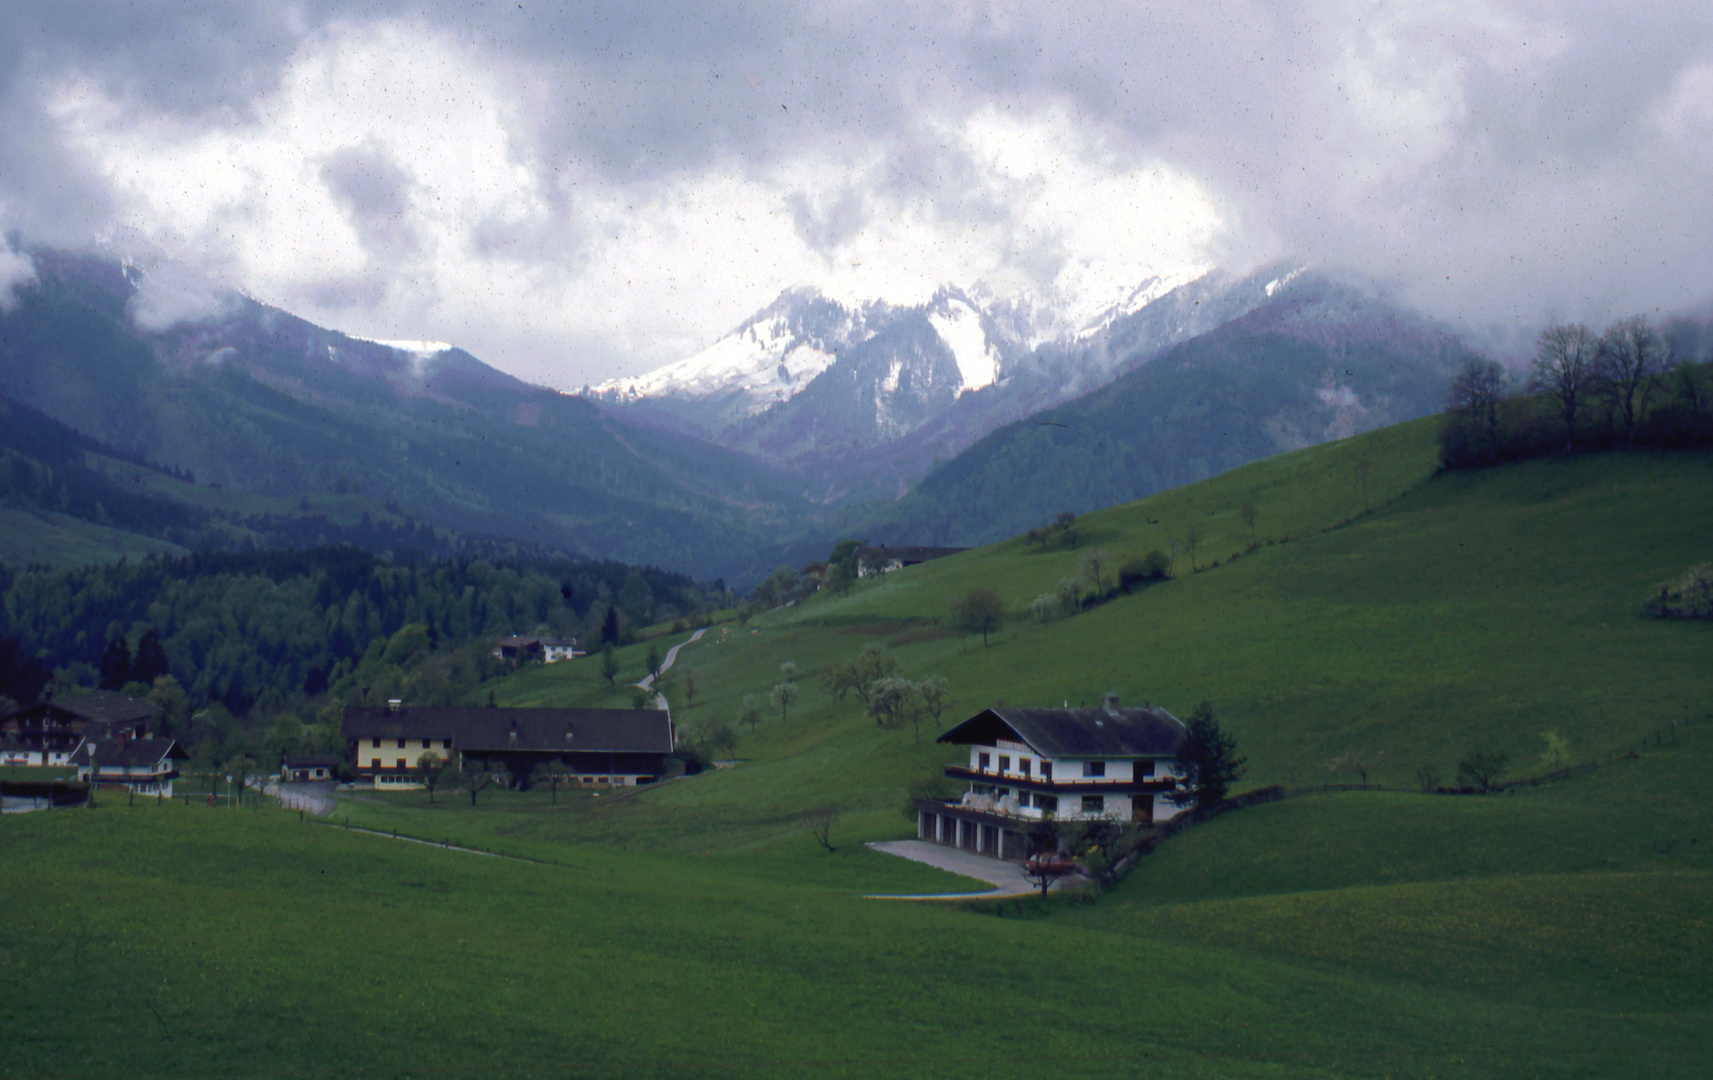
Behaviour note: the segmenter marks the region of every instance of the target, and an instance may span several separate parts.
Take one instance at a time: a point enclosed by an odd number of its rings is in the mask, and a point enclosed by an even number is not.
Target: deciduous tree
[[[446,761],[437,754],[430,752],[425,752],[418,756],[415,769],[418,778],[427,790],[431,804],[434,802],[434,793],[444,774],[447,767]]]
[[[1085,551],[1078,561],[1079,574],[1092,590],[1097,602],[1106,595],[1109,587],[1111,568],[1111,557],[1105,550],[1097,547]]]
[[[457,778],[458,785],[469,794],[472,807],[476,807],[478,794],[497,781],[497,776],[482,765],[467,762]]]
[[[1450,385],[1447,398],[1447,409],[1463,427],[1476,460],[1491,462],[1496,458],[1498,447],[1499,406],[1503,400],[1508,379],[1504,368],[1496,362],[1487,358],[1471,357],[1462,366]]]
[[[943,714],[950,705],[949,684],[943,676],[930,676],[916,684],[916,693],[921,703],[922,709],[937,727]]]
[[[971,590],[955,601],[953,608],[954,619],[958,627],[968,633],[981,633],[984,647],[988,644],[989,635],[1003,628],[1005,617],[1004,603],[997,592],[989,588],[979,588]]]
[[[773,706],[781,712],[782,723],[787,721],[790,706],[795,703],[798,697],[798,689],[794,681],[782,681],[774,686],[769,697]]]
[[[883,727],[899,727],[907,718],[917,693],[916,685],[908,680],[894,676],[889,676],[877,681],[872,687],[868,696],[867,715]]]
[[[1593,383],[1599,342],[1585,325],[1572,323],[1549,328],[1539,335],[1536,354],[1532,368],[1531,389],[1549,396],[1558,402],[1561,419],[1565,427],[1565,453],[1574,453],[1576,429],[1581,408]]]
[[[1490,750],[1478,750],[1467,753],[1459,763],[1457,777],[1460,785],[1479,789],[1484,792],[1490,791],[1497,785],[1509,766],[1509,754]]]
[[[1659,378],[1671,364],[1669,346],[1644,316],[1634,315],[1615,322],[1606,330],[1598,346],[1595,373],[1600,389],[1612,404],[1614,411],[1625,429],[1627,443],[1633,446],[1636,439],[1636,429],[1646,410]]]
[[[761,709],[753,695],[745,695],[741,702],[738,719],[739,724],[749,724],[753,734],[761,717]]]
[[[838,849],[830,843],[830,831],[837,823],[839,816],[837,810],[831,807],[820,807],[804,812],[801,816],[802,825],[827,852],[832,853]]]
[[[876,644],[865,647],[855,658],[831,665],[823,675],[823,688],[837,699],[842,700],[847,693],[854,692],[867,703],[871,686],[880,679],[897,672],[897,661]]]

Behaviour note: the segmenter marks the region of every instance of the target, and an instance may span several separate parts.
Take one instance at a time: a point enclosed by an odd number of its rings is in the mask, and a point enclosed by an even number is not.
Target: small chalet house
[[[545,637],[540,639],[544,662],[550,664],[586,655],[585,651],[578,649],[578,643],[576,638]]]
[[[71,763],[77,767],[79,781],[111,785],[121,785],[138,794],[158,794],[167,798],[172,798],[172,780],[179,775],[176,763],[189,757],[171,737],[150,735],[139,738],[86,738],[71,757]]]
[[[336,755],[288,755],[283,758],[280,777],[283,782],[306,782],[329,781],[335,779],[340,760]]]
[[[969,747],[968,763],[946,767],[946,776],[969,781],[969,789],[959,801],[916,800],[920,838],[1004,859],[1020,859],[1049,845],[1052,831],[1045,823],[1097,820],[1149,823],[1168,820],[1181,810],[1167,797],[1176,787],[1175,757],[1187,733],[1183,724],[1160,707],[1120,708],[1117,695],[1107,695],[1101,708],[989,708],[942,735],[937,742]]]
[[[94,691],[41,702],[18,710],[0,720],[0,764],[50,766],[67,764],[85,737],[116,740],[143,737],[154,729],[159,710],[154,704],[110,691]]]
[[[899,546],[876,545],[861,547],[856,553],[859,578],[882,574],[962,552],[969,549],[957,547]]]
[[[416,764],[423,753],[431,753],[454,765],[509,771],[520,784],[534,767],[584,785],[616,787],[652,783],[662,775],[675,748],[675,733],[669,714],[661,710],[465,707],[408,707],[389,703],[386,708],[349,707],[344,710],[342,728],[350,749],[354,775],[384,789],[417,786]]]

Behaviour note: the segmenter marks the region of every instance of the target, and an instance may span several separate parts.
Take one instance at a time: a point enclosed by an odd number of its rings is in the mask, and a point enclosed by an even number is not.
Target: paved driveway
[[[319,816],[330,816],[337,806],[334,792],[337,786],[336,782],[281,783],[270,786],[275,790],[267,792],[279,798],[283,806],[290,809],[300,809]]]
[[[909,900],[956,900],[978,898],[998,898],[1036,894],[1040,891],[1028,881],[1020,864],[1003,861],[923,840],[901,840],[884,842],[871,842],[866,845],[875,850],[931,865],[956,874],[989,882],[995,886],[992,891],[938,894],[900,895],[872,895],[867,898]],[[1053,882],[1053,890],[1077,886],[1083,879],[1072,877]]]

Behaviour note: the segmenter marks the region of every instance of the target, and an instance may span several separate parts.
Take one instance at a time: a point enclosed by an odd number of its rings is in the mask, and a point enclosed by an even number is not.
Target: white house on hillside
[[[1186,734],[1184,725],[1161,707],[1120,708],[1117,696],[1108,694],[1101,708],[1017,708],[1003,705],[987,709],[940,736],[938,742],[969,747],[968,763],[947,766],[946,776],[968,781],[968,789],[958,801],[917,800],[919,837],[1005,859],[1021,859],[1046,844],[1047,822],[1100,820],[1147,823],[1169,820],[1182,810],[1168,798],[1180,779],[1173,763]]]

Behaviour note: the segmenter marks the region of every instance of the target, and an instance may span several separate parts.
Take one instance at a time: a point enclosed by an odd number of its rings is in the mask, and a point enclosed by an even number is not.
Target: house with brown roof
[[[533,659],[540,660],[544,658],[544,647],[540,638],[532,635],[506,635],[497,639],[495,648],[492,653],[495,658],[519,662]]]
[[[663,710],[463,707],[413,707],[389,704],[386,708],[346,707],[341,728],[350,749],[352,771],[358,780],[389,789],[417,786],[416,764],[423,754],[432,754],[460,767],[510,772],[519,787],[536,768],[581,785],[615,787],[652,783],[665,774],[667,760],[675,749],[675,734],[669,714]]]
[[[179,774],[177,762],[185,760],[190,756],[171,737],[148,735],[138,738],[119,737],[115,738],[86,737],[71,756],[70,763],[77,767],[79,781],[87,783],[122,786],[137,794],[158,794],[166,798],[172,798],[172,782]]]
[[[1180,778],[1174,762],[1187,733],[1183,724],[1161,707],[1121,708],[1116,694],[1108,694],[1100,708],[1036,708],[997,706],[986,709],[941,735],[937,742],[968,747],[968,762],[947,766],[945,775],[969,784],[958,800],[917,799],[918,837],[1004,859],[1022,859],[1048,844],[1058,822],[1154,823],[1174,818],[1182,809],[1171,799]]]
[[[134,699],[113,691],[97,690],[39,702],[0,718],[0,764],[50,766],[67,764],[86,736],[107,739],[139,738],[155,730],[159,708],[151,702]]]

